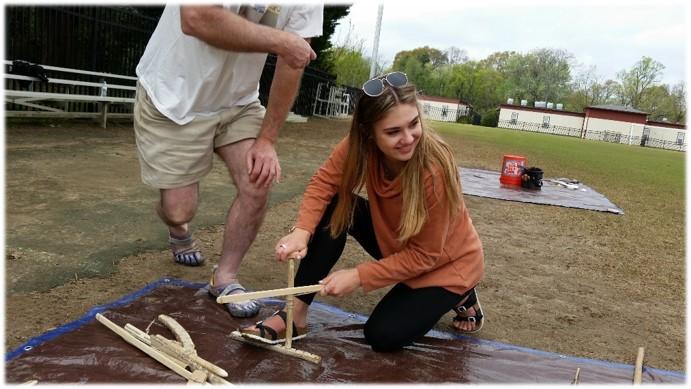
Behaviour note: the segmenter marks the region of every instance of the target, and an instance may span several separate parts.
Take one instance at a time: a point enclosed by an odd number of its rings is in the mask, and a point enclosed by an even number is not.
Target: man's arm
[[[296,69],[288,65],[286,61],[278,57],[275,71],[269,94],[267,108],[260,132],[252,148],[248,153],[247,163],[251,182],[255,182],[259,185],[269,185],[274,181],[280,181],[281,172],[274,146],[281,128],[294,102],[303,73],[303,69]]]
[[[316,58],[316,54],[305,40],[296,34],[283,31],[251,22],[242,17],[219,6],[181,6],[180,10],[182,31],[187,35],[193,36],[217,48],[240,52],[254,52],[273,53],[284,59],[289,66],[296,69],[303,68],[308,65],[310,61]]]
[[[267,139],[273,143],[277,140],[279,131],[285,120],[296,98],[300,83],[304,70],[291,68],[280,56],[277,60],[276,67],[270,90],[266,113],[259,136],[258,137]]]

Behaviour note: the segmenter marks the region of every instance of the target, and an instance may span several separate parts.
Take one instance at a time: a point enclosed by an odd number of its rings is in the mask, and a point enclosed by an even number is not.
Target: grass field
[[[501,156],[505,154],[516,154],[526,156],[528,165],[542,167],[546,177],[566,177],[578,179],[602,193],[625,210],[626,216],[620,226],[621,237],[633,244],[653,245],[662,252],[669,252],[684,258],[683,244],[685,213],[685,153],[681,152],[587,140],[577,138],[458,124],[433,123],[434,128],[444,135],[454,146],[460,157],[461,166],[488,168],[494,170],[501,170]]]

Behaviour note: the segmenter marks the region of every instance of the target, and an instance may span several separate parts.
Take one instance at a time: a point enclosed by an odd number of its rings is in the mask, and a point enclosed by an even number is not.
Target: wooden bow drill
[[[157,319],[175,334],[176,340],[171,340],[157,334],[152,336],[128,323],[122,328],[101,314],[97,312],[96,319],[126,341],[131,344],[184,378],[190,383],[197,384],[218,384],[233,385],[221,377],[229,376],[226,371],[210,362],[199,357],[189,334],[179,323],[169,316],[161,314]]]
[[[286,339],[284,345],[278,344],[270,344],[255,340],[236,330],[228,335],[233,339],[291,356],[297,357],[318,364],[322,361],[320,356],[301,350],[296,349],[292,347],[293,313],[293,304],[294,296],[316,292],[322,290],[322,285],[312,285],[308,286],[294,287],[294,259],[290,258],[288,264],[288,287],[286,288],[269,290],[233,295],[218,297],[216,301],[219,303],[238,302],[253,299],[282,296],[286,296]]]

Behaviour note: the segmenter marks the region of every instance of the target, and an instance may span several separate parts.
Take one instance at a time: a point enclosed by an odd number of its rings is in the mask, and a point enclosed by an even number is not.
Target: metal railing
[[[426,118],[430,120],[436,121],[453,122],[458,122],[462,118],[468,116],[470,109],[468,108],[464,108],[458,109],[456,105],[452,108],[446,108],[434,106],[426,106],[423,102],[422,107],[423,113]]]
[[[686,144],[662,139],[629,135],[613,131],[594,131],[588,130],[585,135],[585,139],[604,141],[606,142],[626,144],[636,146],[658,148],[677,151],[686,151],[687,146]]]
[[[686,151],[687,146],[685,142],[681,143],[667,140],[647,137],[644,139],[640,136],[630,136],[621,132],[608,130],[598,131],[588,130],[584,132],[582,129],[569,127],[548,125],[544,127],[542,123],[535,123],[523,122],[512,120],[501,120],[497,123],[499,128],[564,136],[582,138],[593,140],[637,146],[658,148],[679,151]]]
[[[532,132],[545,133],[555,135],[575,137],[580,137],[582,132],[581,128],[575,128],[563,126],[557,126],[553,125],[545,126],[541,123],[534,123],[511,120],[500,120],[498,123],[498,127],[509,129]]]

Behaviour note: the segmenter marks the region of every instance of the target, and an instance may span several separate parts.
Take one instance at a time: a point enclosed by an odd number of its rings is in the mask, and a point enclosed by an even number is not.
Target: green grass
[[[685,153],[681,152],[587,140],[569,137],[459,124],[432,123],[435,129],[443,136],[456,152],[457,162],[463,167],[482,168],[496,171],[500,170],[503,154],[518,154],[526,157],[528,166],[536,166],[545,170],[544,178],[565,177],[576,179],[602,194],[625,212],[623,217],[611,218],[591,213],[581,213],[566,222],[576,228],[587,230],[596,239],[608,247],[608,255],[629,263],[621,275],[627,277],[637,272],[645,272],[655,279],[661,276],[654,274],[657,266],[671,266],[676,269],[683,269],[685,254]],[[682,281],[667,279],[659,282],[670,282],[676,288],[683,287]],[[672,276],[684,279],[683,273]]]

